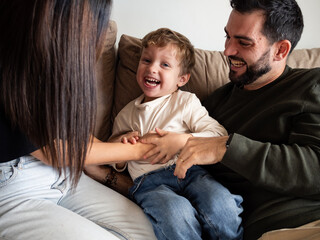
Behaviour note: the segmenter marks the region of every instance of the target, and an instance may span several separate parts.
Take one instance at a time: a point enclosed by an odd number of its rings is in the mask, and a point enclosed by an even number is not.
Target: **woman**
[[[125,160],[135,155],[137,160],[151,147],[147,145],[134,145],[98,142],[92,135],[95,119],[95,65],[101,51],[106,32],[111,6],[111,0],[46,0],[36,1],[2,0],[0,4],[0,63],[0,220],[0,239],[119,239],[155,239],[151,226],[140,209],[127,199],[82,174],[83,166],[91,164],[103,164]]]

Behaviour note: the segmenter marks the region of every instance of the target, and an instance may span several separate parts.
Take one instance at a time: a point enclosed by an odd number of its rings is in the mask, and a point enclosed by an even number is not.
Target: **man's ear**
[[[284,59],[286,59],[290,52],[291,48],[291,42],[288,40],[282,40],[277,42],[276,41],[275,46],[274,61],[280,61]]]
[[[182,87],[183,86],[189,81],[190,77],[190,73],[182,75],[179,77],[179,81],[177,85],[178,87]]]

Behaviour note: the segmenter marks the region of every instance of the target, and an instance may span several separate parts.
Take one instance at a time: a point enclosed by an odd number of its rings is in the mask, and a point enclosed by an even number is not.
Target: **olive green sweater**
[[[267,231],[287,227],[296,227],[315,220],[320,219],[320,81],[320,69],[292,69],[287,66],[283,74],[275,81],[257,90],[251,91],[240,89],[230,83],[217,90],[208,98],[204,104],[207,108],[211,116],[218,120],[230,133],[234,133],[231,143],[221,163],[207,167],[214,176],[234,193],[242,195],[244,211],[242,216],[245,229],[245,239],[256,239]]]

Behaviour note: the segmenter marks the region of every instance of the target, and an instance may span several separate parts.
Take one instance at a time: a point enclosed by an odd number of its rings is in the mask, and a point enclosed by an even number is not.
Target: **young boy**
[[[224,187],[220,184],[200,166],[194,166],[189,169],[185,179],[178,179],[173,175],[176,157],[174,157],[167,162],[168,158],[180,151],[190,136],[208,137],[226,135],[226,130],[216,121],[210,117],[195,94],[178,90],[189,81],[191,70],[195,63],[194,48],[186,37],[169,29],[161,28],[146,35],[142,41],[143,48],[137,72],[137,81],[143,92],[141,96],[131,102],[121,110],[115,120],[113,130],[113,136],[120,136],[121,141],[125,143],[129,142],[134,144],[142,136],[157,128],[165,130],[162,145],[167,145],[166,149],[157,149],[166,153],[160,153],[163,164],[150,164],[150,160],[142,161],[128,161],[128,170],[134,182],[134,186],[130,190],[130,196],[142,207],[152,223],[157,239],[242,239],[241,219],[239,215],[242,211],[241,203],[243,199],[239,196],[233,195]],[[116,168],[122,168],[125,166],[117,165]],[[156,162],[160,161],[158,156]]]

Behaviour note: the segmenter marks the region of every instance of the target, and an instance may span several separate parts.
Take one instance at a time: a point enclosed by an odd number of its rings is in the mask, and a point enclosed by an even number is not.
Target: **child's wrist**
[[[180,145],[181,149],[182,149],[190,137],[193,137],[193,135],[189,133],[184,133],[186,134],[182,134],[181,143]]]

